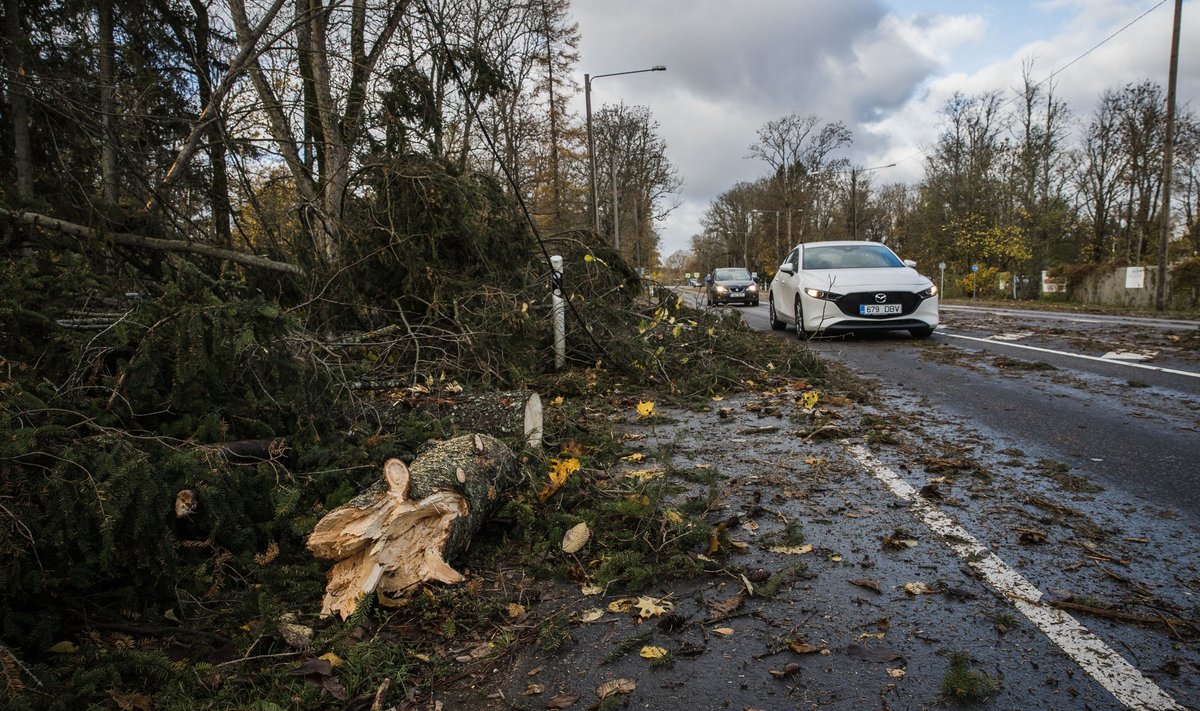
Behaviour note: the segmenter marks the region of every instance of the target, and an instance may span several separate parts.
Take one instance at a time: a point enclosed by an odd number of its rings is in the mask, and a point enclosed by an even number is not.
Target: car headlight
[[[835,300],[843,296],[840,294],[824,290],[809,287],[804,289],[805,294],[812,298],[826,300]]]
[[[930,287],[922,291],[917,293],[917,296],[923,299],[926,299],[938,296],[939,290],[937,285],[931,285]]]
[[[727,293],[728,289],[726,287],[722,286],[716,286],[714,290],[718,293]]]
[[[757,292],[758,288],[757,284],[756,284],[751,283],[746,289],[747,292]]]

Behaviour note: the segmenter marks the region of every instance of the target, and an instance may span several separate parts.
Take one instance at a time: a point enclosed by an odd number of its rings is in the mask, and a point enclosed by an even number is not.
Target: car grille
[[[914,312],[922,301],[914,292],[890,291],[871,291],[845,294],[835,301],[840,310],[846,315],[864,319],[885,319],[908,315]],[[900,303],[902,307],[900,314],[894,314],[871,316],[860,315],[858,306],[866,304],[895,304]],[[886,298],[882,300],[877,299],[877,294],[884,294]]]

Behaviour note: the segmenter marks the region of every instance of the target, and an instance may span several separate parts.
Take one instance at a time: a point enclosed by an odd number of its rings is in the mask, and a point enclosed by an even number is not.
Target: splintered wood
[[[385,489],[379,485],[320,519],[306,545],[315,556],[338,561],[329,572],[321,615],[338,614],[343,620],[354,612],[360,597],[377,591],[393,595],[405,593],[424,581],[461,582],[464,577],[446,562],[465,549],[486,518],[499,506],[501,493],[517,481],[518,467],[515,456],[503,443],[485,435],[468,435],[431,445],[414,460],[411,469],[396,458],[384,464]]]

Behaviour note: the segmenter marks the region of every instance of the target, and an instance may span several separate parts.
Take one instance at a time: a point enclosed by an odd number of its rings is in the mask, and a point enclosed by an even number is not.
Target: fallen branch
[[[251,267],[303,276],[306,272],[299,266],[245,253],[181,239],[163,239],[128,233],[104,231],[35,213],[0,208],[0,214],[20,221],[32,226],[83,239],[107,241],[124,246],[193,254],[225,260]]]
[[[1078,603],[1063,601],[1047,601],[1046,605],[1061,609],[1083,612],[1097,616],[1117,620],[1150,624],[1159,624],[1165,621],[1157,617],[1152,617],[1091,606]]]

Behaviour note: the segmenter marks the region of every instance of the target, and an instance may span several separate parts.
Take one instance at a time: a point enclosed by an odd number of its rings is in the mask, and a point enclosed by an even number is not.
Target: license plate
[[[877,315],[887,315],[900,314],[902,310],[902,304],[871,304],[869,305],[860,305],[860,315],[868,316]]]

